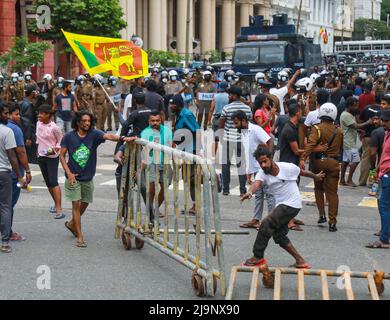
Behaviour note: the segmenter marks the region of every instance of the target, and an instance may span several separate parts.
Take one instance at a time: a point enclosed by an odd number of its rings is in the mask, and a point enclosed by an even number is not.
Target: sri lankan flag
[[[115,76],[123,78],[128,80],[148,75],[148,56],[146,52],[132,42],[121,39],[93,36],[83,35],[66,32],[62,30],[68,42],[87,71],[91,75],[107,72]]]

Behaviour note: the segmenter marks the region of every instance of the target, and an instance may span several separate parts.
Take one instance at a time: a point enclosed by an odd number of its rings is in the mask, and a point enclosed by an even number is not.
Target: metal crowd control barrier
[[[217,281],[219,278],[222,296],[226,295],[226,279],[224,265],[224,253],[222,244],[222,234],[248,234],[248,232],[221,230],[221,222],[218,192],[218,177],[213,166],[201,157],[146,140],[139,139],[133,144],[126,145],[123,165],[115,236],[117,240],[121,235],[124,248],[130,251],[132,244],[132,237],[135,237],[135,248],[141,249],[145,242],[192,270],[192,286],[197,296],[215,296]],[[161,187],[159,183],[154,183],[155,195],[153,200],[150,196],[151,186],[151,171],[154,172],[154,181],[162,182],[164,200],[161,220],[158,205],[158,197]],[[190,195],[191,181],[195,191],[195,215],[190,216]],[[170,171],[172,171],[172,177],[173,191],[169,190],[170,178]],[[179,191],[179,181],[183,180],[183,195]],[[150,164],[150,151],[153,151],[153,163]],[[180,209],[184,209],[184,213],[180,214]],[[195,223],[189,223],[193,217]],[[154,215],[154,223],[150,222]],[[145,193],[142,197],[142,187]],[[204,241],[204,249],[201,248]],[[160,169],[162,176],[160,180]],[[173,211],[173,215],[168,214]]]
[[[330,300],[330,296],[328,284],[328,277],[344,277],[344,288],[347,300],[355,300],[355,295],[352,286],[352,278],[363,278],[367,279],[368,289],[371,296],[372,300],[379,300],[379,296],[384,292],[384,280],[390,280],[390,273],[386,273],[382,271],[366,272],[340,272],[328,270],[318,270],[286,268],[270,268],[266,265],[260,268],[237,266],[232,267],[229,285],[226,296],[226,300],[232,300],[233,294],[233,289],[235,284],[237,273],[242,272],[248,272],[252,273],[252,278],[249,297],[249,300],[256,300],[257,296],[259,275],[261,272],[263,276],[262,280],[264,287],[274,289],[273,300],[281,300],[282,280],[282,274],[297,275],[298,287],[298,292],[297,296],[298,300],[306,300],[305,289],[305,276],[320,276],[322,291],[322,300]]]

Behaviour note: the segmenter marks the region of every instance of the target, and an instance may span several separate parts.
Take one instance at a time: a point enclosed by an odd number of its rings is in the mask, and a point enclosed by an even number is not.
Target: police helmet
[[[43,76],[43,80],[51,81],[52,79],[52,78],[51,74],[46,74]]]
[[[232,70],[227,70],[225,73],[224,77],[226,81],[230,81],[234,80],[235,72]]]
[[[310,76],[311,81],[314,83],[315,83],[315,80],[320,77],[322,77],[320,75],[316,73],[312,73]]]
[[[212,74],[211,72],[207,70],[208,71],[203,72],[203,76],[202,74],[203,79],[206,79],[206,77],[211,78]]]
[[[176,81],[178,76],[178,74],[176,70],[170,70],[168,74],[169,75],[169,79],[172,81]]]
[[[287,71],[281,70],[283,71],[278,72],[277,77],[279,81],[284,82],[288,81],[289,77],[289,73],[288,75]]]
[[[302,89],[303,89],[308,92],[309,91],[313,88],[313,83],[311,79],[307,77],[305,77],[303,78],[298,80],[295,84],[296,87]]]
[[[319,112],[318,118],[322,119],[323,118],[327,118],[333,120],[331,121],[335,121],[338,113],[337,108],[333,103],[332,103],[329,102],[324,104],[320,107]]]
[[[256,72],[255,78],[256,82],[260,82],[258,81],[263,80],[265,79],[265,74],[262,72],[258,72],[257,74]]]

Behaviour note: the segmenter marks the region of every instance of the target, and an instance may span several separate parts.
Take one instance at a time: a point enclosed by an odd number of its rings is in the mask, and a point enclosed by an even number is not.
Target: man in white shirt
[[[245,195],[241,197],[241,201],[251,198],[256,191],[264,185],[268,185],[270,193],[274,195],[276,206],[274,210],[262,221],[253,249],[253,257],[245,261],[244,266],[259,267],[267,263],[264,257],[264,253],[270,238],[271,238],[291,255],[293,256],[296,261],[291,267],[303,269],[312,268],[297,251],[292,244],[287,236],[289,230],[288,225],[289,221],[297,215],[302,207],[302,203],[297,182],[299,175],[310,177],[316,180],[321,180],[325,175],[321,172],[315,175],[311,172],[304,171],[294,164],[290,163],[278,162],[277,163],[272,160],[272,154],[267,146],[259,145],[254,154],[261,168],[257,174],[254,183],[250,186],[250,190]]]
[[[263,144],[267,144],[270,151],[272,152],[273,148],[273,142],[270,136],[266,133],[264,129],[257,125],[250,123],[245,112],[241,111],[236,111],[232,116],[233,123],[238,132],[242,134],[242,144],[245,151],[247,182],[252,185],[251,175],[256,175],[260,168],[259,164],[253,155],[258,145]],[[275,203],[274,197],[267,192],[268,188],[264,187],[257,190],[255,196],[255,206],[252,220],[239,226],[242,228],[259,228],[263,213],[264,201],[264,196],[266,197],[268,206],[268,214],[274,209]]]

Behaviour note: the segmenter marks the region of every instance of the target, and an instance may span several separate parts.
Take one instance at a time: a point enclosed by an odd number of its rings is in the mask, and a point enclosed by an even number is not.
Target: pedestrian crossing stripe
[[[96,169],[98,170],[109,171],[115,171],[117,169],[118,165],[112,164],[101,164],[103,165],[98,165]]]
[[[362,201],[358,204],[358,206],[363,207],[377,208],[378,207],[377,203],[377,199],[374,197],[364,197]]]

